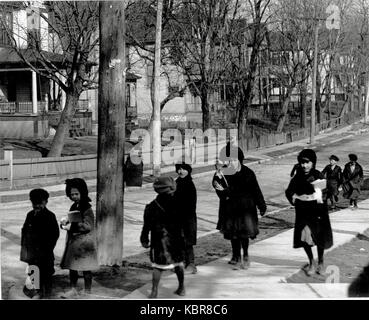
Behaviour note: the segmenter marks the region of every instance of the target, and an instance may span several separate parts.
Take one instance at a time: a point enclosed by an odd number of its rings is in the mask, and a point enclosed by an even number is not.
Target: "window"
[[[5,28],[1,22],[0,25],[0,45],[11,45],[11,40],[8,34],[7,30],[8,28],[8,31],[12,32],[12,23],[13,25],[12,13],[8,12],[4,12],[0,13],[0,18],[4,23],[6,26]]]
[[[27,31],[28,29],[27,36],[27,40],[28,46],[33,47],[37,46],[38,45],[41,38],[40,31],[40,16],[38,7],[33,9],[27,9]]]

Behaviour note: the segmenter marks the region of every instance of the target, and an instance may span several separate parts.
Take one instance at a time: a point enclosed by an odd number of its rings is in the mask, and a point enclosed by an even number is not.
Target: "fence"
[[[42,178],[65,177],[76,175],[83,177],[96,177],[97,167],[97,155],[88,155],[48,158],[18,159],[14,159],[0,160],[0,181],[7,181],[11,188],[13,185],[13,181]],[[187,155],[192,159],[193,163],[207,163],[211,164],[215,161],[219,147],[221,147],[225,141],[221,141],[205,143],[196,143],[194,139],[185,140],[185,148],[179,142],[177,146],[163,147],[163,154],[166,158],[162,165],[173,165],[170,161],[174,161],[180,157],[184,152],[183,147],[187,151]],[[309,137],[310,133],[310,129],[302,129],[289,132],[275,133],[256,135],[247,139],[247,149],[251,150],[269,146],[277,145],[303,139]],[[322,123],[317,125],[316,132],[320,132],[340,127],[348,123],[344,117],[340,117]],[[152,151],[142,153],[145,169],[151,168],[152,158]]]

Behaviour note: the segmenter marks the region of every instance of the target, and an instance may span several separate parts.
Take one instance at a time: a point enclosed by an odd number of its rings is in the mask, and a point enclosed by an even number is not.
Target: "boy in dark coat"
[[[224,238],[231,241],[232,249],[232,257],[228,264],[234,265],[241,261],[241,245],[244,252],[242,266],[246,268],[250,265],[248,253],[249,238],[254,239],[259,232],[258,225],[257,207],[262,216],[265,214],[266,206],[263,195],[261,191],[254,172],[243,164],[244,155],[241,149],[228,143],[220,152],[219,160],[223,163],[223,167],[218,169],[213,178],[213,185],[220,200],[219,209],[219,217],[217,225],[217,229],[224,235]]]
[[[52,288],[52,276],[55,272],[54,267],[54,255],[53,251],[59,236],[59,227],[54,213],[53,213],[46,208],[49,196],[48,192],[43,189],[32,189],[29,195],[31,203],[32,201],[33,210],[28,213],[22,229],[21,246],[21,253],[20,260],[27,263],[30,266],[37,266],[39,270],[39,281],[40,287],[33,290],[27,290],[26,286],[23,291],[28,295],[34,298],[38,297],[42,298],[46,298],[50,297]]]
[[[158,195],[152,202],[145,207],[144,218],[144,223],[140,238],[140,242],[144,248],[150,248],[150,258],[153,268],[152,291],[148,298],[156,298],[158,293],[158,287],[160,280],[162,271],[167,270],[174,269],[178,279],[179,285],[175,293],[181,296],[185,296],[184,279],[184,269],[183,265],[184,253],[184,241],[181,223],[176,213],[174,199],[174,193],[176,189],[176,184],[173,178],[164,176],[156,179],[153,186]]]
[[[335,205],[338,200],[339,189],[342,183],[342,172],[341,167],[337,165],[339,158],[334,155],[329,156],[330,164],[325,167],[322,172],[322,174],[327,180],[327,200],[329,199],[331,202],[331,208],[334,209],[336,208],[336,205]]]
[[[176,163],[175,167],[178,177],[176,180],[176,186],[175,199],[182,225],[184,234],[185,246],[185,270],[194,274],[197,273],[197,269],[195,265],[194,251],[193,246],[196,245],[197,237],[197,218],[196,214],[197,194],[196,189],[191,176],[192,169],[190,165],[184,162]]]
[[[357,200],[360,194],[361,190],[361,184],[363,180],[363,170],[361,166],[357,161],[358,159],[357,155],[353,154],[349,154],[349,162],[345,166],[343,172],[343,182],[342,186],[343,190],[343,197],[350,200],[350,206],[353,210],[358,209]]]
[[[302,170],[299,170],[296,175],[292,178],[286,191],[286,196],[289,201],[295,208],[295,223],[293,243],[293,248],[298,248],[303,247],[310,262],[302,268],[309,276],[314,270],[315,265],[311,247],[316,245],[318,253],[318,265],[315,270],[316,273],[320,274],[323,268],[323,260],[324,250],[330,248],[333,244],[333,237],[329,218],[327,205],[323,200],[323,192],[326,183],[323,176],[315,167],[317,159],[315,151],[311,149],[303,149],[298,156],[298,161],[301,165]],[[324,185],[322,186],[316,183],[318,182]]]

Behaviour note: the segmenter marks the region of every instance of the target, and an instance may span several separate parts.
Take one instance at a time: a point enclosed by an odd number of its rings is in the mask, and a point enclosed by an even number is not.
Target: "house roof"
[[[27,65],[14,49],[10,47],[0,47],[0,67],[23,67],[27,66]],[[53,63],[58,66],[62,67],[64,57],[60,54],[52,53],[44,51],[43,50],[42,54]],[[23,49],[22,53],[29,62],[33,64],[38,64],[37,63],[40,58],[40,53],[35,52],[31,50]]]

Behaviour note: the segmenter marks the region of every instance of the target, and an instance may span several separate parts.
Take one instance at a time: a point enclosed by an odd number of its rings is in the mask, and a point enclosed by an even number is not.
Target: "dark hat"
[[[154,190],[159,194],[170,194],[176,191],[176,184],[175,180],[171,177],[167,176],[163,176],[161,177],[156,178],[153,184]]]
[[[219,154],[219,160],[222,161],[232,160],[236,159],[238,160],[242,163],[244,159],[244,154],[241,148],[234,145],[231,145],[229,141],[226,146],[222,148]]]
[[[339,160],[339,158],[335,155],[331,155],[329,158],[329,160],[334,160],[338,162]]]
[[[190,164],[186,163],[183,161],[180,162],[176,163],[175,166],[175,171],[178,172],[178,170],[182,168],[183,169],[187,171],[190,175],[192,171],[192,168]]]
[[[42,189],[34,189],[30,191],[29,196],[30,200],[32,203],[36,203],[38,204],[42,203],[43,200],[47,201],[49,197],[49,193],[46,190]]]
[[[69,198],[70,196],[72,187],[78,190],[80,192],[81,198],[82,201],[86,201],[91,202],[91,200],[88,196],[88,188],[86,183],[85,180],[84,180],[80,178],[75,178],[71,179],[67,179],[65,183],[66,185],[66,194]]]
[[[297,159],[299,163],[303,162],[303,160],[308,160],[312,162],[315,165],[317,161],[317,157],[315,151],[311,149],[303,149],[299,154],[297,158]]]
[[[358,159],[357,155],[355,154],[349,154],[348,156],[351,161],[357,161]]]

